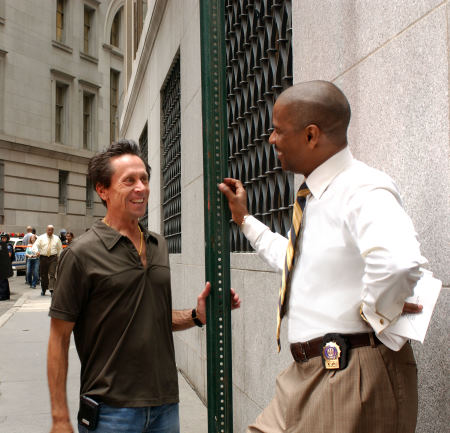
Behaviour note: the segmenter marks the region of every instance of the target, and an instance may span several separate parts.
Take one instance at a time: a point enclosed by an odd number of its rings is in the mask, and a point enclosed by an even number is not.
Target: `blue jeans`
[[[39,279],[39,258],[28,258],[27,260],[26,277],[26,281],[32,288],[36,287],[36,285]]]
[[[97,433],[180,433],[179,416],[179,408],[178,403],[162,405],[163,406],[135,408],[117,408],[101,403],[98,425],[94,432]],[[78,423],[78,429],[79,433],[90,433],[90,431]]]

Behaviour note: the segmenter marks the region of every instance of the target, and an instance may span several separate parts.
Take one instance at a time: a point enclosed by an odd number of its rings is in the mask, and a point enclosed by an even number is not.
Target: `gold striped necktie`
[[[282,278],[282,283],[279,292],[278,310],[277,319],[277,330],[276,334],[278,349],[278,353],[281,349],[280,340],[280,335],[281,321],[286,312],[287,298],[292,272],[295,262],[295,252],[300,231],[302,219],[307,197],[311,193],[305,182],[300,187],[298,191],[296,200],[294,204],[292,223],[289,234],[289,239],[286,254]]]
[[[48,239],[48,245],[47,252],[47,256],[48,258],[51,254],[51,249],[52,237],[51,237],[49,238]]]

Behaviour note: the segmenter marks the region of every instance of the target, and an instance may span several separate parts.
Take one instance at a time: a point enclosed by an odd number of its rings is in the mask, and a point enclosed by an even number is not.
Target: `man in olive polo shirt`
[[[66,382],[70,336],[73,329],[76,347],[81,361],[81,395],[93,400],[82,399],[78,421],[78,432],[87,432],[96,422],[96,410],[99,415],[95,433],[137,432],[179,433],[178,402],[178,388],[172,332],[206,323],[205,302],[210,290],[209,282],[198,298],[196,310],[172,310],[169,259],[165,239],[139,225],[138,220],[145,212],[148,202],[150,167],[141,157],[138,145],[132,141],[122,140],[90,159],[89,173],[98,194],[107,208],[106,216],[66,248],[59,262],[57,285],[50,310],[51,324],[48,352],[48,373],[53,423],[51,433],[72,432],[66,396]],[[232,291],[232,306],[236,309],[240,305],[239,297]]]

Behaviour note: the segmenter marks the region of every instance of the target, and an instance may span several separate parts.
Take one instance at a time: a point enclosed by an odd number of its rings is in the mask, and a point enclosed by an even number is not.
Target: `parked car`
[[[22,238],[10,237],[9,243],[14,247],[15,255],[15,259],[12,263],[13,270],[17,272],[17,274],[21,273],[26,274],[26,254],[25,256],[26,245],[23,245]]]

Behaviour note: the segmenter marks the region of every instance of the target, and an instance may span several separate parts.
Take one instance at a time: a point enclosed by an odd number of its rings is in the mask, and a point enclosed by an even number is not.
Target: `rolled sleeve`
[[[56,286],[53,294],[51,307],[49,311],[49,316],[55,318],[75,323],[88,297],[88,284],[86,278],[86,273],[82,269],[76,257],[69,248],[63,252],[60,258],[57,271],[58,275]]]

